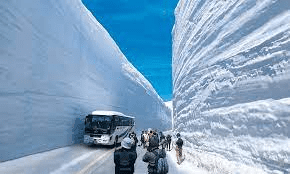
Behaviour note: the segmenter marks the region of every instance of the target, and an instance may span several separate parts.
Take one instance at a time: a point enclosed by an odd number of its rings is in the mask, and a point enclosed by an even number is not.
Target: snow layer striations
[[[94,110],[112,110],[136,117],[137,128],[141,129],[150,126],[151,127],[166,128],[171,127],[171,118],[169,110],[147,80],[130,64],[107,32],[83,5],[80,0],[26,0],[22,1],[14,0],[0,1],[0,109],[0,162],[34,153],[81,142],[83,135],[83,117]]]
[[[214,154],[212,159],[216,159],[217,154],[226,160],[239,162],[251,166],[255,166],[266,172],[290,173],[290,62],[290,1],[281,0],[180,0],[175,10],[176,21],[172,32],[173,38],[173,100],[174,128],[183,132],[185,137],[191,146],[203,151],[208,151]],[[223,168],[221,163],[200,159],[199,162],[208,168],[222,173],[230,171],[239,171],[239,165],[233,165],[229,167],[228,163],[222,163],[228,167]]]

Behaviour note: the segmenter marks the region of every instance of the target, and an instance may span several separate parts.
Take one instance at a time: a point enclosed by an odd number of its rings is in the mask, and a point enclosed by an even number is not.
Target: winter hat
[[[122,147],[127,149],[131,149],[133,143],[131,139],[127,137],[123,139],[121,143],[121,145]]]
[[[176,133],[178,134],[175,136],[180,137],[180,133]]]
[[[150,128],[148,128],[148,132],[152,132],[152,129]]]

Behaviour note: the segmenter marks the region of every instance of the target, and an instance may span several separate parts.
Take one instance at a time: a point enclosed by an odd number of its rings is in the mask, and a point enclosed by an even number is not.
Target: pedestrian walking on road
[[[169,133],[166,137],[166,148],[169,152],[171,150],[171,146],[170,148],[171,144],[171,136]]]
[[[145,147],[146,148],[150,147],[149,146],[149,137],[150,139],[149,135],[149,131],[146,131],[144,135]]]
[[[133,140],[133,144],[131,148],[131,149],[136,151],[137,143],[138,143],[138,139],[135,132],[133,132],[129,134],[129,137]]]
[[[140,140],[141,144],[142,147],[145,148],[145,136],[144,138],[145,131],[142,131]]]
[[[163,133],[161,131],[160,133],[160,144],[162,147],[162,149],[165,149],[167,144],[166,138],[165,137]]]
[[[158,148],[159,144],[159,141],[157,136],[152,136],[149,141],[149,148],[148,146],[147,151],[143,157],[143,159],[142,160],[147,163],[148,163],[148,174],[158,174],[158,164],[159,158],[163,158],[163,160],[166,156],[166,153],[164,149],[160,149]],[[166,160],[167,168],[167,170],[166,174],[168,171],[168,165]]]
[[[160,132],[160,143],[162,140],[166,140],[164,139],[166,138],[162,132]]]
[[[134,142],[129,138],[127,137],[123,139],[123,140],[121,143],[121,148],[115,150],[114,155],[115,170],[115,174],[133,174],[134,172],[134,165],[137,158],[137,154],[136,151],[132,150],[131,148]]]
[[[176,135],[178,139],[175,144],[176,144],[176,151],[177,163],[180,164],[181,164],[182,160],[183,162],[182,155],[182,151],[183,141],[180,136],[180,133],[176,133],[178,134]]]

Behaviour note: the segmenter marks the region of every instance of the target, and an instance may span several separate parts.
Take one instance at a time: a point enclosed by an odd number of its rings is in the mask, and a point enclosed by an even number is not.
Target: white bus
[[[128,116],[125,115],[119,112],[111,111],[95,111],[85,117],[85,128],[84,143],[87,144],[92,144],[111,145],[115,145],[121,142],[127,135],[135,130],[135,122],[134,117]]]

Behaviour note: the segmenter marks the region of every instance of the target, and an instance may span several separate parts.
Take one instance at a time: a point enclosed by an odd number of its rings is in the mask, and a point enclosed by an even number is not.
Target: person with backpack
[[[167,151],[170,151],[171,140],[171,136],[169,133],[166,137],[166,147]]]
[[[160,149],[158,148],[159,144],[159,140],[157,136],[152,136],[149,141],[149,146],[147,149],[147,151],[143,157],[143,159],[142,160],[147,163],[148,163],[148,174],[164,174],[168,173],[168,164],[166,158],[166,153],[164,149]]]
[[[176,144],[176,151],[177,163],[180,164],[181,164],[182,160],[182,151],[183,141],[180,136],[180,132],[179,134],[178,132],[176,136],[178,139],[175,144]]]
[[[132,150],[131,148],[134,142],[129,137],[125,137],[121,143],[121,148],[115,150],[114,155],[115,170],[115,174],[133,174],[134,172],[134,165],[137,158],[137,154],[136,151]]]

